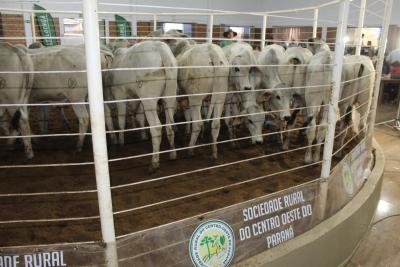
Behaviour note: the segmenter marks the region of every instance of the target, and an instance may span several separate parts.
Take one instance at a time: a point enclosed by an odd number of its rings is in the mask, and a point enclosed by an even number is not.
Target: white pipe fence
[[[105,128],[105,122],[103,98],[103,90],[100,57],[100,45],[97,8],[97,0],[85,0],[83,4],[84,30],[87,72],[88,92],[93,149],[97,190],[98,198],[102,238],[106,245],[106,256],[107,266],[118,266],[118,260],[115,241],[115,232],[113,212],[111,194],[107,147]]]

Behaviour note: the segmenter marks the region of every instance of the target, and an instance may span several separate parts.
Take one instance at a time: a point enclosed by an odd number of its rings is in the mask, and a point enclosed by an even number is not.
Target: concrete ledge
[[[370,176],[360,191],[346,206],[333,216],[318,225],[311,230],[286,243],[236,264],[235,266],[241,266],[288,267],[335,267],[345,265],[362,238],[368,230],[376,209],[380,196],[385,159],[382,151],[378,143],[374,141],[375,155],[375,165]]]

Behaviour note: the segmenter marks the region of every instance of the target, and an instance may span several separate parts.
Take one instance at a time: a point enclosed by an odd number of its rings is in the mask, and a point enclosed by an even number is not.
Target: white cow
[[[31,91],[33,79],[33,65],[30,57],[25,50],[19,47],[15,47],[7,43],[0,43],[0,104],[27,104]],[[11,123],[16,129],[19,123],[19,129],[22,136],[29,136],[31,133],[29,122],[29,118],[27,106],[0,106],[0,117],[3,117],[7,111],[12,118]],[[23,140],[26,157],[30,159],[34,156],[30,137],[24,137]],[[6,129],[6,134],[10,134],[9,133]]]
[[[279,67],[279,74],[282,81],[289,87],[293,87],[293,89],[286,91],[289,92],[290,101],[289,103],[285,102],[286,104],[290,104],[287,108],[292,108],[290,119],[287,124],[287,129],[290,130],[294,128],[296,122],[297,116],[300,110],[295,108],[304,107],[305,101],[305,88],[304,88],[306,79],[307,65],[313,55],[309,50],[301,47],[290,47],[285,51],[281,61],[282,66]],[[289,148],[290,138],[291,131],[284,133],[283,149],[286,150]]]
[[[35,73],[30,100],[31,103],[46,102],[85,102],[87,95],[87,84],[85,51],[84,46],[64,46],[46,47],[35,49],[29,49],[29,54],[32,58],[34,69],[37,73]],[[81,152],[84,142],[85,135],[89,126],[89,115],[86,106],[81,104],[74,104],[72,107],[79,121],[79,131],[80,135],[77,144],[77,150]],[[101,64],[104,69],[109,65],[112,59],[112,54],[106,51],[102,50],[101,56]],[[55,73],[51,71],[62,71],[59,73]]]
[[[145,116],[150,127],[150,131],[152,138],[153,151],[151,171],[159,168],[159,155],[162,131],[160,121],[157,112],[157,104],[161,97],[163,103],[166,117],[166,127],[168,140],[172,150],[170,154],[170,159],[176,159],[176,154],[174,142],[174,133],[172,125],[174,122],[174,112],[176,108],[177,82],[177,62],[168,46],[165,43],[157,41],[146,41],[134,45],[127,49],[119,50],[112,63],[112,68],[127,68],[127,70],[118,70],[112,71],[111,80],[111,90],[112,98],[116,100],[124,100],[128,98],[138,98],[138,100],[129,102],[132,111],[136,111],[142,103]],[[117,102],[118,121],[120,130],[125,130],[126,114],[126,102]],[[119,141],[120,145],[124,145],[124,132],[119,132]],[[107,126],[112,130],[112,121],[110,116],[107,116],[108,120]],[[128,69],[130,68],[150,68],[142,70]]]
[[[352,122],[352,118],[355,112],[355,107],[362,118],[359,125],[361,129],[365,128],[367,117],[366,115],[370,107],[370,103],[374,80],[373,72],[375,71],[372,62],[368,57],[362,56],[345,56],[342,75],[342,82],[364,77],[351,82],[342,83],[340,95],[339,108],[339,114],[343,117],[340,124],[340,132]],[[317,107],[320,105],[329,103],[329,97],[332,89],[330,83],[332,79],[332,66],[326,66],[334,63],[334,52],[323,51],[313,56],[308,66],[307,72],[306,85],[318,85],[327,84],[327,86],[307,88],[305,96],[307,107],[308,105],[307,114],[310,125],[306,132],[309,146],[312,145],[315,139],[318,144],[324,141],[326,130],[326,126],[322,126],[316,127],[316,118],[319,112],[323,112],[319,124],[327,124],[328,107]],[[317,162],[320,158],[320,146],[316,146],[313,154],[312,147],[308,147],[306,151],[305,158],[305,163]],[[353,122],[353,131],[357,134],[359,131],[357,122]],[[342,146],[346,134],[342,134],[339,140],[339,147]]]
[[[244,93],[236,93],[228,94],[225,103],[225,118],[226,116],[225,122],[228,127],[230,139],[236,138],[235,131],[235,127],[240,123],[244,121],[251,135],[251,142],[254,144],[262,144],[263,142],[262,131],[265,119],[265,115],[263,110],[257,103],[257,97],[259,93],[253,91],[257,85],[258,68],[255,67],[258,63],[251,46],[246,43],[238,42],[225,47],[223,49],[230,65],[229,80],[229,91],[241,91]],[[234,120],[230,117],[239,115],[241,115]]]
[[[280,88],[287,88],[287,86],[280,77],[279,72],[279,65],[283,56],[285,51],[283,47],[275,44],[264,47],[259,55],[258,60],[259,65],[265,65],[263,66],[259,66],[261,73],[261,82],[260,86],[267,89],[277,89],[270,91],[270,103],[273,110],[277,110],[276,114],[279,114],[279,119],[282,121],[290,121],[290,92],[284,89],[280,91]]]
[[[307,47],[312,53],[312,54],[316,54],[322,51],[330,51],[330,48],[328,44],[327,44],[322,40],[318,38],[311,38],[308,40]]]
[[[192,124],[192,130],[189,148],[195,145],[203,124],[201,114],[202,101],[208,98],[208,94],[212,94],[208,105],[207,120],[213,116],[211,126],[212,144],[212,158],[217,159],[217,147],[216,143],[219,135],[220,125],[220,118],[222,113],[228,87],[229,67],[222,67],[229,64],[222,50],[219,46],[212,44],[196,44],[188,40],[173,40],[169,43],[172,50],[177,57],[178,65],[184,67],[188,67],[192,66],[195,68],[180,68],[178,74],[178,81],[181,93],[188,94],[189,104],[191,112]],[[194,154],[193,148],[190,148],[188,154]],[[207,66],[201,68],[195,66]],[[172,36],[167,33],[166,36]]]

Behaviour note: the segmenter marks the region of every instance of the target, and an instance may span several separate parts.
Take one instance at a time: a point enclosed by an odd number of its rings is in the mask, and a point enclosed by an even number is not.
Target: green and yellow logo
[[[350,165],[346,162],[343,164],[342,173],[342,183],[344,188],[346,192],[349,196],[353,195],[354,191],[354,185],[351,173]]]
[[[190,257],[195,267],[228,267],[234,256],[235,240],[233,230],[228,224],[220,220],[210,220],[199,225],[193,233],[190,240],[189,247]]]

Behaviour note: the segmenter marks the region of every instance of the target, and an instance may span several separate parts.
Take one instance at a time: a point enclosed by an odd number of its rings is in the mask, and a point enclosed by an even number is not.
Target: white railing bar
[[[41,219],[23,220],[16,220],[4,221],[0,221],[0,225],[5,224],[25,223],[33,223],[52,222],[59,222],[74,221],[91,220],[98,219],[101,217],[97,216],[89,216],[85,217],[74,217],[68,218],[50,219]]]
[[[114,212],[114,215],[124,214],[130,212],[155,206],[160,205],[167,203],[184,199],[209,193],[217,191],[236,186],[249,183],[263,179],[273,176],[301,169],[315,165],[319,164],[323,161],[319,161],[313,163],[296,167],[271,174],[261,176],[257,177],[247,180],[215,188],[183,196],[158,202],[145,205],[138,207],[133,208]]]
[[[195,145],[172,149],[155,152],[131,156],[116,158],[110,159],[109,162],[114,162],[126,160],[133,159],[160,154],[164,154],[169,153],[175,151],[181,151],[203,147],[212,145],[216,144],[216,145],[225,143],[229,143],[235,141],[240,141],[244,140],[249,139],[256,136],[258,137],[262,137],[276,134],[283,133],[300,130],[306,129],[312,126],[308,126],[306,127],[301,127],[293,129],[272,132],[259,135],[254,135],[243,137],[238,138],[219,141],[208,143]],[[321,124],[314,126],[317,127],[322,127],[327,125]]]
[[[186,175],[205,171],[234,165],[250,161],[262,159],[279,155],[291,152],[293,152],[305,149],[309,147],[313,147],[319,145],[323,144],[322,143],[320,144],[314,144],[309,146],[305,146],[289,150],[272,153],[265,155],[245,159],[221,164],[208,167],[201,168],[194,170],[179,173],[160,177],[155,178],[131,183],[122,185],[115,186],[111,187],[112,190],[115,189],[128,187],[153,182],[170,179],[173,178]]]
[[[95,163],[93,162],[79,162],[77,163],[58,163],[52,164],[36,164],[18,165],[4,165],[0,166],[0,169],[15,168],[28,168],[47,167],[57,167],[76,166],[81,166],[92,165]]]

